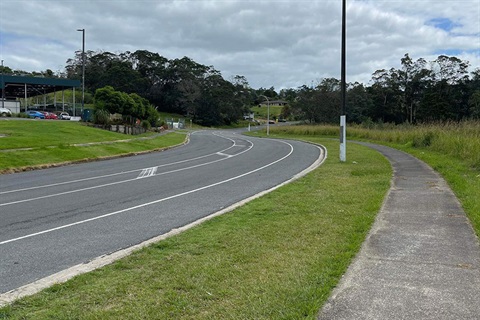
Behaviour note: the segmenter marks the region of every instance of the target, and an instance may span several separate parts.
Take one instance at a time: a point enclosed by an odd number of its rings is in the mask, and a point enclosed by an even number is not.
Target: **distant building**
[[[249,120],[253,121],[254,119],[254,113],[249,113],[248,115],[244,115],[243,118],[245,120]]]
[[[268,102],[266,101],[262,101],[260,104],[260,106],[267,106],[267,104],[271,106],[284,106],[288,104],[288,102],[283,100],[269,100]]]

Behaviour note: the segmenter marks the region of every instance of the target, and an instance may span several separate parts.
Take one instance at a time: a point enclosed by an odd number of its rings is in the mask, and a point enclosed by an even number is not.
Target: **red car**
[[[43,112],[43,111],[41,112],[45,115],[45,119],[54,119],[54,120],[58,119],[57,115],[53,113],[49,112]]]

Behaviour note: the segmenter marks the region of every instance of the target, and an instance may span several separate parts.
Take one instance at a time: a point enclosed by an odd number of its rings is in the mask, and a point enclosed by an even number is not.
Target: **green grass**
[[[251,107],[250,110],[255,113],[255,118],[260,118],[267,119],[268,110],[267,106],[257,107],[259,106],[255,107]],[[283,109],[283,106],[273,105],[275,106],[270,106],[270,119],[277,118],[278,118],[281,113]]]
[[[469,166],[480,170],[480,121],[468,121],[459,123],[453,122],[422,125],[415,126],[409,125],[396,126],[387,124],[374,126],[367,128],[357,125],[347,125],[347,137],[351,139],[374,141],[394,144],[398,146],[412,147],[412,149],[422,149],[430,151],[443,153],[464,162]],[[309,125],[302,126],[271,128],[271,133],[316,136],[320,135],[335,137],[339,137],[339,127],[331,125],[323,125],[319,126]]]
[[[74,122],[48,121],[13,121],[0,121],[0,134],[6,135],[0,138],[0,173],[31,169],[37,167],[47,167],[53,164],[60,164],[80,161],[91,160],[161,149],[184,143],[186,133],[170,133],[160,136],[148,135],[132,136],[107,131],[90,127]],[[97,144],[86,146],[73,146],[72,144],[93,143],[108,142],[108,144]],[[18,148],[30,148],[27,150],[18,150]],[[142,136],[149,139],[138,139]]]
[[[359,249],[374,220],[389,186],[391,175],[391,166],[380,154],[368,148],[352,144],[348,146],[348,163],[338,162],[338,143],[316,137],[308,137],[313,141],[326,145],[330,156],[321,167],[300,179],[225,215],[218,217],[179,235],[157,243],[113,264],[88,274],[78,276],[64,284],[59,284],[36,295],[22,299],[0,310],[0,318],[13,319],[314,319],[321,307]]]
[[[338,126],[314,126],[280,127],[273,126],[269,128],[271,137],[297,138],[321,143],[328,148],[329,158],[322,166],[306,176],[234,211],[209,221],[182,234],[157,243],[111,265],[55,286],[36,295],[22,299],[0,310],[0,319],[259,319],[314,319],[361,245],[373,222],[389,187],[391,169],[386,159],[371,149],[349,142],[347,148],[347,163],[338,162],[338,142],[325,137],[338,137]],[[353,125],[346,128],[349,139],[367,140],[392,146],[410,153],[426,162],[443,175],[459,198],[478,235],[480,228],[480,169],[477,164],[479,125],[475,122],[422,126],[389,126],[365,128]],[[262,135],[254,131],[251,135]]]
[[[162,120],[169,119],[174,119],[175,121],[179,119],[185,119],[186,117],[182,115],[173,113],[163,112],[159,112],[159,115]]]
[[[476,234],[480,237],[480,121],[467,121],[459,123],[450,122],[415,126],[405,125],[401,126],[387,125],[379,125],[368,128],[352,125],[347,126],[347,139],[363,140],[381,144],[385,144],[412,154],[427,163],[444,177],[460,201],[475,230]],[[286,135],[329,136],[338,138],[339,126],[323,126],[315,126],[271,127],[269,132],[273,135]]]
[[[79,122],[67,121],[57,121],[39,120],[35,121],[21,120],[11,120],[7,121],[0,121],[0,134],[5,136],[0,139],[0,150],[33,147],[38,148],[52,146],[61,146],[69,144],[75,144],[93,142],[113,141],[133,138],[130,136],[104,130],[94,129]]]

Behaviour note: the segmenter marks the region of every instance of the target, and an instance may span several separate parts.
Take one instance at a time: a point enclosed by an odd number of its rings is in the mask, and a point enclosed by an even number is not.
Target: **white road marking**
[[[128,179],[115,182],[108,183],[95,186],[82,188],[73,190],[50,194],[48,195],[36,197],[4,203],[0,203],[0,207],[4,206],[11,205],[33,201],[42,199],[55,197],[73,193],[85,191],[105,187],[125,183],[137,180],[139,176],[132,179]],[[201,164],[183,168],[169,171],[157,174],[152,174],[145,177],[151,177],[168,174],[204,166],[229,159],[234,156],[225,155],[224,158],[215,160]],[[246,140],[250,143],[250,147],[243,151],[235,155],[236,156],[240,155],[251,150],[254,145],[252,141]],[[222,151],[225,151],[234,147],[235,145],[235,141],[229,138],[213,133],[214,135],[233,141],[234,145]],[[163,165],[164,166],[186,162],[187,160],[183,160],[174,163]],[[199,159],[207,156],[202,156],[193,159]],[[210,156],[218,153],[214,153],[207,155]],[[133,170],[129,172],[140,171],[138,170]],[[155,167],[157,168],[162,166],[162,165]],[[193,161],[190,158],[188,161]],[[143,170],[148,170],[146,169],[142,169],[142,174]],[[56,184],[52,184],[52,186]]]
[[[87,263],[82,263],[71,267],[49,276],[45,277],[34,282],[15,289],[0,295],[0,307],[12,302],[20,298],[34,294],[54,284],[63,283],[75,276],[97,269],[124,257],[139,249],[183,232],[206,221],[223,214],[231,211],[250,201],[260,197],[307,174],[322,164],[327,159],[327,150],[323,147],[316,146],[320,149],[319,158],[308,168],[299,173],[290,179],[280,184],[269,189],[256,194],[248,198],[234,204],[220,211],[215,212],[208,216],[199,219],[191,223],[172,230],[171,231],[145,241],[139,244],[95,258]]]
[[[132,179],[128,179],[104,184],[95,186],[82,188],[74,190],[66,191],[58,193],[52,194],[20,200],[5,203],[1,203],[0,207],[10,205],[27,202],[48,198],[85,191],[114,185],[121,184],[137,180],[139,178],[134,178]],[[231,157],[226,157],[224,158],[215,160],[201,164],[196,165],[179,169],[169,171],[149,176],[150,177],[164,175],[178,172],[212,164],[218,162],[226,160]],[[253,142],[251,147],[235,155],[236,156],[240,155],[247,152],[253,148]]]
[[[29,238],[48,233],[59,230],[78,225],[97,220],[116,215],[122,213],[130,211],[148,206],[183,196],[217,186],[235,180],[239,179],[243,177],[259,171],[271,166],[289,157],[293,152],[293,146],[289,143],[284,141],[278,140],[278,141],[290,146],[290,151],[287,155],[268,164],[258,168],[234,177],[224,180],[205,186],[168,197],[149,202],[143,204],[120,210],[99,216],[64,225],[42,231],[11,239],[0,242],[0,246],[1,245],[18,241],[24,239]]]
[[[139,179],[154,176],[156,174],[157,170],[158,167],[153,167],[151,168],[147,168],[142,170],[142,172],[138,175],[137,179]]]
[[[38,186],[19,189],[4,191],[0,191],[0,195],[5,194],[25,191],[37,189],[44,189],[50,187],[54,187],[62,185],[70,184],[92,180],[100,179],[113,176],[120,175],[128,174],[145,170],[143,169],[135,169],[133,170],[125,171],[116,173],[85,178],[68,181]],[[217,152],[189,159],[174,162],[157,166],[157,168],[169,166],[187,162],[193,161],[211,156],[217,154]],[[218,152],[224,152],[236,146],[236,142],[232,139],[223,136],[215,133],[211,133],[214,135],[231,141],[234,143],[229,147]],[[247,141],[251,143],[251,141]]]
[[[226,154],[224,153],[218,152],[215,154],[222,156],[224,156],[228,158],[233,157],[233,155]]]

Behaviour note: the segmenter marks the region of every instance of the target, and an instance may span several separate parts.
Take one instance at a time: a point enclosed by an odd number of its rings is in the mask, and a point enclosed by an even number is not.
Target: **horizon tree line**
[[[132,52],[117,53],[86,51],[85,88],[89,98],[94,97],[97,90],[108,86],[119,92],[123,92],[129,95],[135,94],[149,102],[156,110],[181,114],[191,118],[195,122],[206,126],[219,125],[228,125],[239,121],[243,115],[248,113],[251,107],[263,101],[262,96],[287,101],[281,116],[285,118],[308,121],[312,123],[337,123],[340,113],[340,81],[335,78],[325,78],[320,80],[317,85],[283,89],[276,93],[275,87],[252,89],[244,76],[237,75],[228,80],[224,79],[220,72],[213,67],[200,64],[187,57],[176,59],[168,59],[158,54],[144,50]],[[397,123],[395,124],[453,120],[480,119],[480,67],[469,73],[469,62],[458,58],[441,55],[431,62],[421,58],[414,60],[407,53],[400,60],[401,64],[400,68],[381,69],[373,72],[369,85],[356,82],[347,84],[347,121],[359,123],[367,121]],[[48,77],[62,77],[70,79],[81,79],[82,65],[81,52],[76,52],[76,57],[68,59],[64,73],[55,73],[50,70],[30,74]],[[16,74],[25,72],[4,67],[3,72]]]

